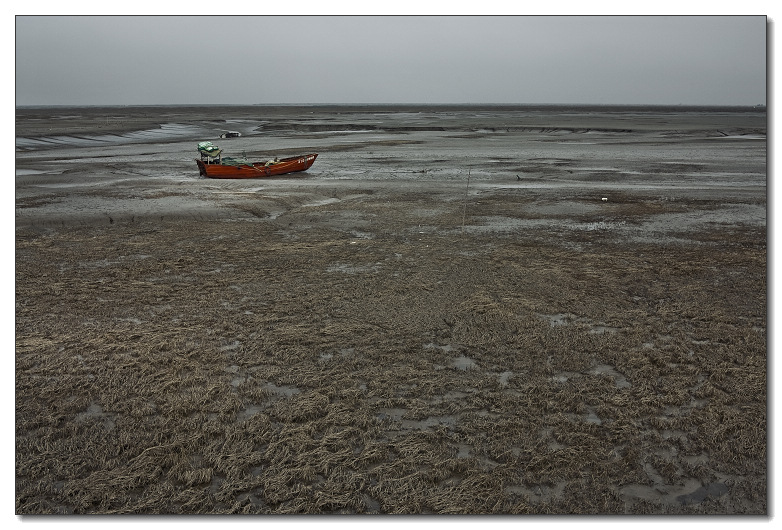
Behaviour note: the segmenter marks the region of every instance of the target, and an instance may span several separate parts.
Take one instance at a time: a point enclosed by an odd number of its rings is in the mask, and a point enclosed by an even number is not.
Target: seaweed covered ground
[[[446,235],[394,226],[394,211],[415,209],[415,198],[394,207],[364,199],[362,212],[384,218],[384,227],[365,237],[313,228],[291,237],[279,224],[251,220],[73,228],[44,234],[20,231],[17,236],[17,448],[19,459],[18,510],[23,513],[381,512],[402,513],[679,513],[764,511],[766,479],[765,230],[696,233],[692,245],[617,244],[604,229],[577,231],[551,242],[529,237],[486,238],[461,231],[458,212],[427,218],[428,226],[451,222]],[[331,220],[342,211],[331,204],[310,209],[309,215]]]
[[[764,193],[667,193],[633,190],[529,189],[515,175],[505,187],[459,181],[448,185],[429,179],[398,184],[381,179],[262,184],[211,183],[193,177],[200,201],[216,200],[214,210],[194,209],[192,187],[181,185],[51,187],[17,182],[16,273],[16,514],[386,513],[531,514],[768,514],[767,377],[767,259]],[[173,215],[119,209],[72,213],[92,200],[117,201],[137,198],[142,205],[172,198],[186,205]],[[547,173],[527,160],[525,178],[536,179]]]

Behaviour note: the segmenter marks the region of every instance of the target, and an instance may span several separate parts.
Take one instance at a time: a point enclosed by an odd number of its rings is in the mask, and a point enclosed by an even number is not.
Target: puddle
[[[363,493],[362,498],[366,507],[368,512],[373,513],[379,513],[381,508],[380,502],[365,493]]]
[[[464,371],[468,370],[474,367],[476,363],[468,357],[461,355],[463,356],[456,357],[452,362],[452,366],[457,369]]]
[[[360,231],[358,230],[352,230],[351,229],[350,234],[357,239],[362,239],[367,240],[376,238],[375,237],[374,233]]]
[[[401,420],[401,426],[405,429],[422,430],[440,426],[445,426],[451,428],[455,426],[458,418],[454,415],[444,415],[442,416],[431,416],[421,420]]]
[[[626,379],[623,375],[615,370],[613,366],[603,364],[599,364],[592,369],[588,374],[595,375],[608,375],[613,378],[617,388],[628,388],[632,386]]]
[[[538,314],[538,316],[549,321],[552,327],[568,325],[572,319],[573,316],[568,314],[559,313],[559,314],[548,315],[544,314]]]
[[[15,175],[18,176],[41,175],[47,175],[47,174],[51,175],[60,174],[62,171],[48,171],[29,169],[15,169]]]
[[[679,430],[664,430],[660,431],[661,437],[665,440],[687,440],[687,433],[683,431]],[[668,416],[662,416],[663,419],[668,419]]]
[[[728,135],[714,138],[714,139],[721,140],[760,140],[764,141],[767,140],[767,136],[763,135],[751,134],[744,134],[742,135]]]
[[[301,390],[295,387],[291,386],[277,386],[272,383],[266,383],[261,387],[272,393],[288,397],[301,393]]]
[[[402,408],[382,408],[378,410],[376,417],[380,422],[386,419],[390,419],[392,421],[400,421],[403,416],[408,412],[408,409]]]
[[[500,385],[504,387],[508,385],[508,383],[509,379],[515,374],[511,371],[504,371],[506,372],[502,372],[499,376],[499,381]]]
[[[115,414],[104,412],[101,406],[93,402],[85,411],[77,414],[75,418],[77,422],[87,421],[91,419],[94,419],[102,422],[103,426],[108,432],[115,428]]]
[[[221,351],[229,351],[234,350],[238,348],[242,345],[240,341],[235,341],[230,344],[219,347]]]
[[[336,264],[329,265],[326,269],[327,272],[339,272],[347,274],[352,274],[370,272],[370,273],[377,272],[379,268],[378,264],[358,266],[345,263],[334,263]]]
[[[704,408],[709,404],[709,400],[705,398],[701,399],[691,398],[689,403],[678,406],[672,406],[666,407],[663,411],[664,414],[669,417],[674,417],[689,413],[691,409],[700,409]]]
[[[588,408],[588,413],[585,418],[586,423],[589,423],[598,425],[602,425],[602,421],[591,408],[589,410]]]
[[[189,125],[173,123],[161,124],[159,128],[133,131],[120,135],[111,134],[71,135],[56,135],[34,138],[16,137],[16,149],[21,150],[32,150],[59,147],[101,147],[105,146],[138,143],[158,142],[191,136],[199,136],[203,129]]]
[[[535,313],[538,317],[548,321],[552,327],[563,326],[577,323],[591,327],[588,332],[594,334],[615,333],[619,331],[619,328],[606,325],[602,323],[593,323],[590,319],[581,317],[570,313],[563,313],[551,314]]]
[[[702,454],[692,456],[686,455],[679,455],[679,459],[689,464],[694,466],[696,465],[705,464],[709,461],[709,457],[707,453],[700,453]]]
[[[696,479],[690,478],[684,480],[684,484],[678,485],[669,485],[662,482],[660,477],[652,472],[655,484],[651,486],[639,484],[630,484],[620,488],[620,494],[628,498],[660,502],[670,505],[680,505],[699,504],[709,497],[716,498],[729,492],[728,486],[723,483],[715,482],[704,485]]]
[[[237,414],[237,421],[243,421],[248,419],[255,415],[263,410],[263,407],[259,405],[251,405],[248,406]]]
[[[625,221],[613,222],[597,221],[599,222],[580,223],[574,224],[573,229],[577,230],[590,231],[605,231],[615,229],[615,228],[624,226],[626,223]]]
[[[551,380],[556,381],[554,382],[562,383],[566,382],[570,379],[581,377],[582,374],[574,372],[562,372],[553,376],[552,376]]]
[[[702,486],[691,493],[677,496],[675,499],[684,505],[691,504],[697,504],[709,497],[716,498],[728,492],[729,488],[723,483],[711,483],[706,486]]]
[[[302,204],[301,207],[315,207],[322,206],[342,201],[338,198],[328,198],[323,200],[315,201],[310,203]]]
[[[561,497],[568,482],[562,482],[558,482],[552,485],[545,485],[543,484],[527,487],[520,485],[510,485],[505,487],[505,491],[509,493],[526,496],[529,501],[534,504],[538,504],[542,502],[550,502],[556,498]]]
[[[689,338],[691,343],[699,345],[706,345],[711,343],[711,340],[703,338],[702,338],[691,333],[687,334]]]

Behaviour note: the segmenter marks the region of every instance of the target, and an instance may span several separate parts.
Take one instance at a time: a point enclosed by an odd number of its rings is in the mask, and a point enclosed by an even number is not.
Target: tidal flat
[[[15,312],[16,514],[27,514],[768,514],[767,293],[767,149],[765,109],[680,107],[348,106],[33,107],[16,109]],[[261,159],[317,152],[319,158],[308,172],[267,179],[211,180],[198,176],[196,143],[210,139],[230,155]]]

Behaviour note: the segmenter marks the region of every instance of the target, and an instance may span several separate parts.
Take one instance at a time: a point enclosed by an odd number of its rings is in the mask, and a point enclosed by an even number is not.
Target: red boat
[[[305,171],[311,167],[318,154],[309,154],[280,159],[275,159],[264,162],[250,162],[221,156],[221,150],[207,142],[198,145],[201,159],[195,159],[202,177],[231,179],[248,178],[259,178]]]

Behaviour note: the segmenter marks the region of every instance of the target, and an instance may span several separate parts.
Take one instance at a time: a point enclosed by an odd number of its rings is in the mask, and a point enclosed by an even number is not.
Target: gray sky
[[[762,16],[674,16],[600,17],[596,16],[360,17],[234,17],[16,16],[16,105],[63,105],[367,103],[532,103],[752,105],[766,102],[766,18]]]

